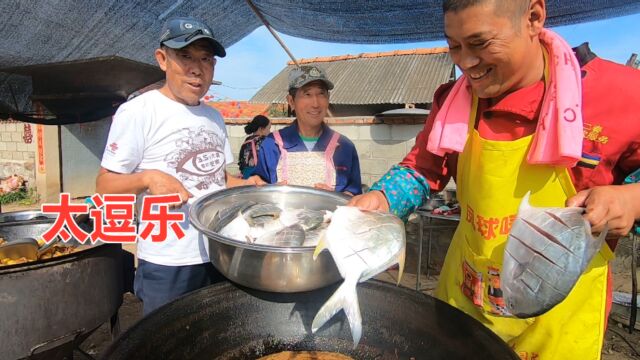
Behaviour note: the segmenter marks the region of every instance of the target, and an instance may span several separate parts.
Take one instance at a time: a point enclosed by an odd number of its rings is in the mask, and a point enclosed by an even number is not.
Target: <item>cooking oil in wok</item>
[[[351,357],[337,353],[332,352],[316,351],[285,351],[265,356],[258,359],[259,360],[354,360]]]

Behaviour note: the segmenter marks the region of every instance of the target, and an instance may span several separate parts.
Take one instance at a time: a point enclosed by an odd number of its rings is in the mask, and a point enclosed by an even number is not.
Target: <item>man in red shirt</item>
[[[578,152],[573,161],[536,160],[529,151],[540,144],[539,139],[550,129],[547,115],[553,111],[548,98],[567,97],[567,92],[555,90],[561,66],[574,60],[554,54],[553,44],[563,43],[558,36],[545,29],[546,8],[544,0],[443,0],[445,32],[452,58],[463,74],[462,85],[445,84],[435,94],[432,110],[410,153],[375,184],[369,193],[353,198],[350,204],[365,209],[390,211],[405,218],[428,198],[430,191],[441,191],[452,176],[457,184],[462,220],[451,243],[435,296],[459,308],[488,326],[510,344],[522,358],[559,359],[599,359],[609,303],[607,299],[609,246],[604,246],[566,299],[546,314],[532,319],[517,319],[505,312],[500,313],[499,299],[488,293],[493,284],[500,284],[499,279],[489,280],[500,269],[507,235],[521,199],[530,191],[533,206],[578,206],[586,208],[585,216],[596,233],[608,228],[610,235],[618,237],[628,233],[635,219],[640,218],[640,184],[621,185],[625,177],[640,167],[640,114],[633,106],[640,103],[640,72],[599,58],[584,44],[576,49],[577,90],[582,92],[582,106],[561,114],[557,133],[564,137],[561,141],[577,143]],[[466,89],[470,92],[467,112],[470,116],[463,149],[435,154],[432,130],[439,125],[439,112],[450,113],[451,106]],[[582,133],[566,136],[574,121],[582,121]]]

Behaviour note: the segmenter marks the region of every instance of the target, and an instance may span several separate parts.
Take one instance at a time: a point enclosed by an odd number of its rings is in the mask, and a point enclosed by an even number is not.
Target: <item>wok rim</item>
[[[164,324],[163,315],[169,310],[180,310],[184,307],[188,307],[191,299],[198,299],[199,294],[206,292],[210,296],[218,296],[223,297],[231,294],[238,293],[249,298],[256,298],[252,301],[279,303],[296,303],[299,297],[311,296],[316,290],[312,290],[299,293],[276,293],[250,288],[232,281],[222,281],[183,295],[166,304],[154,310],[122,332],[109,345],[100,356],[99,360],[104,360],[128,358],[133,353],[140,350],[139,346],[140,342],[134,335],[140,336],[152,325]],[[498,346],[504,351],[504,355],[510,355],[509,359],[517,360],[519,358],[515,351],[495,333],[461,309],[457,308],[438,298],[412,289],[375,279],[371,279],[358,284],[358,287],[366,287],[370,291],[374,291],[381,295],[385,292],[393,292],[393,296],[409,298],[411,302],[430,302],[435,307],[442,307],[450,311],[449,315],[461,320],[467,325],[471,324],[471,329],[486,337],[493,342],[493,346]],[[315,337],[335,339],[321,334],[310,334]],[[154,336],[146,332],[144,339]],[[439,310],[433,309],[434,314]]]
[[[72,262],[79,258],[91,255],[96,249],[106,245],[119,245],[100,241],[93,242],[89,239],[83,243],[78,243],[82,248],[71,253],[53,257],[46,259],[40,259],[19,264],[5,265],[0,265],[0,275],[4,275],[58,265],[63,263]],[[34,224],[40,224],[55,221],[55,217],[49,214],[46,214],[39,210],[34,209],[0,213],[0,227],[10,225],[15,225],[23,223],[26,225],[30,222]],[[65,240],[62,244],[68,244]]]

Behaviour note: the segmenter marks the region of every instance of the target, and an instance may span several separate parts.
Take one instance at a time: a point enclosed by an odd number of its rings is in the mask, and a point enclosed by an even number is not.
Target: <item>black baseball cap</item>
[[[226,56],[226,52],[223,46],[214,38],[211,28],[202,22],[192,17],[175,17],[167,20],[164,24],[160,38],[160,44],[175,49],[181,49],[199,39],[206,39],[211,43],[215,56],[222,57]]]

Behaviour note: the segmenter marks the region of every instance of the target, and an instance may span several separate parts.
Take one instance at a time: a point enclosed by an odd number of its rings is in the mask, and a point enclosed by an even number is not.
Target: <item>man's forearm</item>
[[[234,176],[228,172],[225,172],[226,178],[226,186],[228,187],[232,187],[246,185],[246,181],[245,181],[241,178]]]
[[[145,172],[130,174],[124,174],[112,172],[101,168],[96,180],[96,192],[100,194],[134,194],[138,195],[147,189],[147,185]]]
[[[244,179],[233,176],[229,172],[225,172],[226,180],[226,184],[227,188],[239,186],[261,186],[266,184],[259,176],[255,175],[250,176],[248,179]]]

